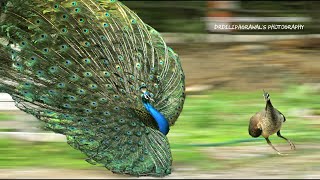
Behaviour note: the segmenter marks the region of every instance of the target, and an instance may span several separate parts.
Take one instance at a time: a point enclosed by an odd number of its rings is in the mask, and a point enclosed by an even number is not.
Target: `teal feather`
[[[127,174],[138,176],[164,176],[171,173],[172,157],[169,143],[165,133],[159,132],[163,125],[157,123],[160,116],[166,127],[174,125],[182,110],[185,97],[185,82],[183,70],[178,56],[172,49],[168,47],[159,33],[154,29],[146,24],[132,11],[123,4],[114,0],[77,0],[5,0],[2,4],[1,10],[0,33],[0,49],[1,55],[0,64],[0,91],[8,93],[12,96],[18,108],[33,115],[46,124],[46,128],[55,132],[66,135],[68,144],[86,155],[88,163],[95,164],[101,164],[114,173]],[[144,107],[144,103],[148,103],[152,109],[157,115],[150,114],[151,110]],[[143,95],[148,92],[148,96]]]

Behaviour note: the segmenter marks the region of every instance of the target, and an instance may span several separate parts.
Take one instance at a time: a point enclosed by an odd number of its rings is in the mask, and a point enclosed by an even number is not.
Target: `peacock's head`
[[[264,93],[263,94],[265,101],[266,101],[270,100],[270,96],[268,92],[266,92],[263,90]]]
[[[142,86],[141,88],[140,86],[140,89],[143,94],[141,95],[142,99],[143,102],[147,102],[154,101],[153,97],[152,99],[152,94],[148,92],[146,86]]]

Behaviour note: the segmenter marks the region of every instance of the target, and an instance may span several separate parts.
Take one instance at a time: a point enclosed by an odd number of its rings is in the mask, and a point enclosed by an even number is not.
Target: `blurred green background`
[[[229,5],[223,7],[204,1],[123,1],[123,3],[136,12],[142,20],[162,33],[169,46],[179,54],[186,77],[187,98],[181,115],[168,134],[173,154],[173,173],[167,178],[314,178],[320,178],[320,147],[319,143],[320,113],[320,55],[320,43],[319,34],[320,1],[229,1]],[[114,175],[102,167],[91,165],[84,161],[85,156],[65,143],[63,137],[48,136],[48,132],[39,129],[42,125],[35,118],[20,111],[9,108],[10,102],[0,102],[0,178],[122,178],[127,176]],[[282,128],[282,135],[292,140],[296,145],[297,151],[291,151],[287,142],[274,135],[269,139],[280,151],[289,154],[281,157],[275,153],[262,138],[251,138],[248,133],[248,123],[251,116],[265,106],[261,89],[267,90],[270,94],[273,105],[283,113],[287,119]],[[304,30],[272,30],[262,31],[246,30],[217,32],[207,27],[210,19],[225,13],[230,17],[258,17],[262,20],[266,17],[288,17],[290,22],[234,22],[229,24],[305,24]]]

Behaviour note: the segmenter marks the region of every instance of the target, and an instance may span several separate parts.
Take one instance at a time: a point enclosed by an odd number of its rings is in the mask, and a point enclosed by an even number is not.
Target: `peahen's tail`
[[[160,112],[172,126],[182,111],[185,97],[184,76],[178,56],[167,46],[158,32],[141,21],[138,16],[121,3],[113,0],[7,0],[1,2],[0,33],[0,91],[9,93],[16,102],[17,107],[26,112],[32,114],[46,123],[46,127],[55,132],[65,134],[70,145],[86,154],[90,163],[98,163],[117,173],[125,173],[138,176],[145,175],[164,176],[171,172],[172,159],[169,144],[166,136],[159,131],[159,127],[154,119],[143,106],[141,87],[145,87],[154,101],[150,102],[154,108]]]

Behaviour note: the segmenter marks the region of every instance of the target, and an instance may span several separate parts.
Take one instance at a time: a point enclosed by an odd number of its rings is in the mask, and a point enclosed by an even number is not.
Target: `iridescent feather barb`
[[[1,5],[0,30],[0,49],[1,53],[0,62],[0,90],[10,94],[20,109],[35,116],[46,124],[47,129],[66,135],[68,144],[84,153],[88,157],[87,161],[93,164],[101,164],[113,172],[138,176],[146,175],[157,176],[164,176],[171,173],[172,158],[168,140],[165,135],[169,130],[169,126],[173,125],[181,113],[185,99],[184,74],[177,54],[167,46],[159,33],[145,23],[133,12],[121,3],[113,0],[81,0],[77,1],[65,0],[5,0]]]

